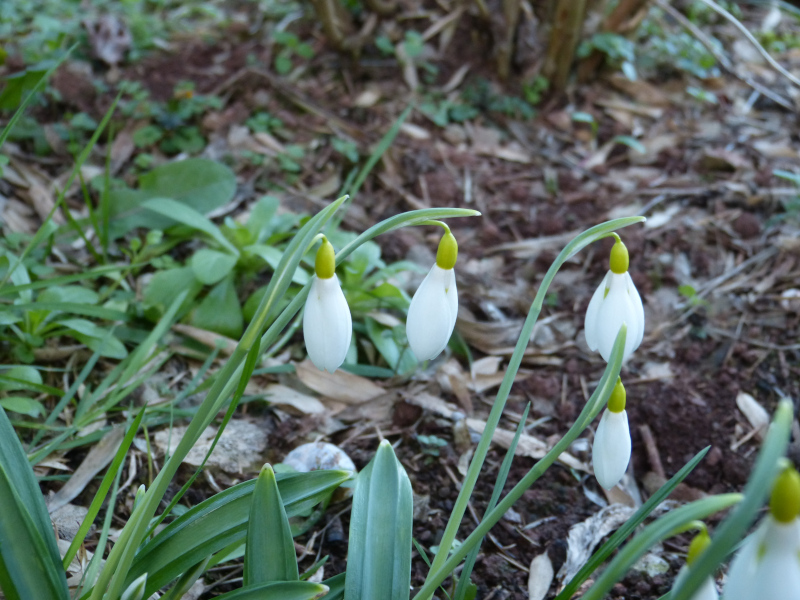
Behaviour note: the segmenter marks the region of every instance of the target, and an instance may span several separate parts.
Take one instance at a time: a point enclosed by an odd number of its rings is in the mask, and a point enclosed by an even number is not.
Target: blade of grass
[[[91,526],[100,510],[108,492],[111,487],[124,460],[145,414],[145,409],[141,408],[128,430],[107,471],[91,503],[87,513],[83,520],[64,557],[62,563],[65,570],[66,570],[88,533]]]
[[[344,192],[350,195],[350,199],[355,198],[369,174],[384,154],[391,146],[398,134],[403,123],[412,110],[413,106],[408,106],[399,116],[393,124],[380,140],[362,168],[358,172],[352,185],[345,185]],[[339,227],[342,217],[337,217],[331,223],[329,227],[329,232]],[[348,200],[345,206],[345,211],[351,200]],[[340,214],[344,215],[344,211]]]
[[[243,395],[258,358],[258,348],[253,347],[248,354],[237,388],[214,438],[202,461],[193,474],[172,499],[161,515],[154,519],[146,536],[149,537],[160,523],[167,517],[203,470],[215,448]]]
[[[14,295],[18,295],[24,292],[29,291],[63,285],[100,277],[114,273],[124,273],[135,268],[144,267],[150,263],[140,263],[134,266],[128,265],[108,265],[85,271],[78,273],[45,279],[26,284],[10,286],[0,288],[0,297]]]
[[[493,490],[493,492],[485,512],[488,513],[495,507],[505,485],[520,437],[524,428],[530,408],[530,403],[528,403],[520,420],[513,439],[507,451],[501,464]],[[464,566],[459,576],[458,582],[454,596],[454,600],[464,600],[470,581],[470,576],[479,553],[482,540],[477,543],[467,556]]]
[[[614,559],[597,579],[590,589],[582,596],[582,600],[602,600],[616,582],[624,576],[633,564],[653,546],[674,534],[675,530],[680,529],[692,521],[704,519],[713,514],[726,509],[742,500],[742,494],[726,494],[702,499],[680,507],[671,511],[648,526],[621,549]]]

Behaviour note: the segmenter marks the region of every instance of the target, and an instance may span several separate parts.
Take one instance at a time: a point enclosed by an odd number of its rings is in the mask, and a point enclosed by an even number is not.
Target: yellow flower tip
[[[610,270],[616,274],[622,274],[628,271],[629,263],[629,254],[625,244],[620,240],[618,238],[611,250],[610,257]]]
[[[772,490],[770,501],[770,511],[774,519],[781,523],[787,524],[791,522],[800,515],[800,475],[793,467],[789,466],[783,470],[777,478]]]
[[[711,543],[711,540],[707,530],[704,529],[695,536],[691,542],[688,550],[686,564],[691,566],[694,562],[705,550]]]
[[[625,410],[626,402],[626,391],[621,381],[621,378],[618,378],[617,382],[608,400],[608,410],[615,413],[619,413]]]
[[[445,270],[453,269],[457,261],[458,245],[456,239],[449,231],[442,236],[437,252],[436,261],[437,266]]]
[[[332,244],[325,238],[323,238],[322,243],[317,252],[315,262],[315,271],[317,276],[321,279],[329,279],[333,277],[335,273],[335,253]]]

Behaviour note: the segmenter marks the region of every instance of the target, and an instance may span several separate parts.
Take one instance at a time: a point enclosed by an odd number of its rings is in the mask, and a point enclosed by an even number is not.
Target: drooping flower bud
[[[593,295],[587,310],[585,321],[585,333],[587,344],[592,351],[598,351],[605,360],[609,360],[612,347],[620,328],[624,322],[627,326],[626,341],[623,356],[623,361],[627,360],[643,339],[644,327],[644,314],[642,302],[628,271],[629,261],[628,249],[618,238],[610,253],[610,269]]]
[[[350,346],[352,335],[352,320],[350,311],[335,272],[335,253],[333,247],[324,237],[322,243],[316,254],[315,273],[305,305],[303,320],[303,332],[307,351],[310,359],[317,368],[333,373],[344,361]]]
[[[627,469],[631,454],[631,441],[627,415],[625,410],[626,398],[626,391],[619,377],[609,398],[607,407],[602,416],[597,428],[592,449],[593,469],[597,480],[603,488],[610,489],[617,485],[624,475]]]
[[[458,299],[454,268],[457,260],[458,246],[455,238],[448,230],[441,239],[437,253],[436,262],[415,293],[409,306],[406,331],[409,345],[416,358],[420,361],[433,359],[444,350],[453,332],[458,312]]]

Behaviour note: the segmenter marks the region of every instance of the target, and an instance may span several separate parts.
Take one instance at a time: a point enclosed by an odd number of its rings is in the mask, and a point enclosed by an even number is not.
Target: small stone
[[[753,213],[744,212],[733,222],[732,226],[735,232],[745,239],[756,237],[760,233],[761,229],[760,221]]]

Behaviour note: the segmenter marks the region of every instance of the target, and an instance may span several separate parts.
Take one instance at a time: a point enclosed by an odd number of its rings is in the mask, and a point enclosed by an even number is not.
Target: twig
[[[644,442],[649,461],[653,472],[661,478],[666,479],[666,475],[662,464],[657,446],[650,427],[646,424],[638,426]]]
[[[693,35],[719,62],[723,69],[738,78],[758,92],[784,108],[791,111],[796,110],[791,102],[747,76],[737,73],[733,65],[727,56],[719,51],[705,33],[701,30],[679,11],[672,6],[668,0],[654,0],[654,3],[660,7],[677,21]]]
[[[788,71],[773,58],[744,25],[732,14],[713,0],[700,0],[716,12],[731,22],[747,39],[773,68],[789,80],[800,89],[800,80]]]

